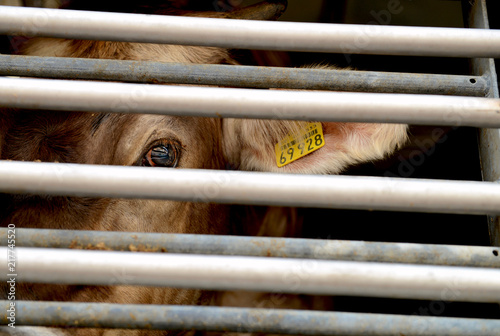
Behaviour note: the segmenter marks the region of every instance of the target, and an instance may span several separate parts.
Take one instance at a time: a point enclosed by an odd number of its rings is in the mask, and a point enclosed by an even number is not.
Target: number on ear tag
[[[295,134],[287,136],[276,145],[275,148],[277,167],[282,167],[303,157],[315,151],[324,146],[325,142],[321,123],[317,122],[315,123],[308,123],[306,127]]]

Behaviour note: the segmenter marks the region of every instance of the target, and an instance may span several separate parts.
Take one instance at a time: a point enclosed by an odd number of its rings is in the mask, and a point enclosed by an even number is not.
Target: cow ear
[[[270,0],[266,1],[263,1],[253,5],[232,11],[227,14],[226,18],[234,19],[253,20],[276,20],[286,11],[287,5],[287,0]]]
[[[276,120],[225,119],[223,123],[223,139],[225,155],[230,165],[236,169],[290,173],[333,174],[340,173],[348,167],[357,164],[382,159],[404,144],[407,140],[408,126],[403,124],[348,123],[342,122],[315,122]],[[307,68],[339,69],[328,65],[314,65]]]
[[[197,16],[217,18],[237,19],[246,20],[277,20],[285,11],[287,7],[287,0],[269,0],[257,3],[253,5],[227,12],[222,11],[228,9],[223,6],[219,6],[217,1],[214,2],[214,6],[220,10],[215,12],[211,11],[203,12],[187,12],[182,15],[191,16]]]
[[[287,7],[287,0],[268,0],[246,7],[228,12],[219,11],[215,12],[208,11],[200,12],[178,12],[183,16],[199,17],[218,18],[233,19],[250,20],[277,20],[283,14]],[[175,46],[176,54],[183,56],[184,60],[175,59],[176,62],[181,62],[205,64],[228,64],[237,65],[239,63],[231,57],[230,52],[226,49],[211,47],[183,46]],[[153,55],[154,53],[144,51],[142,46],[138,54],[142,55],[144,54]],[[217,8],[217,0],[213,4]],[[218,8],[224,10],[228,8]],[[169,55],[175,54],[170,52]]]
[[[336,174],[341,172],[351,165],[380,159],[391,153],[405,142],[407,138],[407,125],[397,124],[379,124],[326,122],[316,123],[276,120],[225,119],[223,125],[225,154],[230,165],[235,169],[289,173]],[[307,154],[302,157],[292,161],[292,156],[297,158],[300,154]],[[291,133],[297,136],[288,137]],[[314,150],[309,153],[308,148]]]

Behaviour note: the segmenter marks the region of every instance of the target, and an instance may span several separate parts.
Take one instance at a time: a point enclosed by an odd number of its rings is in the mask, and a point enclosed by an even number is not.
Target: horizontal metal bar
[[[342,295],[477,302],[500,302],[500,269],[376,263],[372,262],[360,262],[272,258],[237,256],[214,256],[185,254],[143,253],[85,250],[65,250],[63,254],[60,249],[31,248],[18,247],[14,249],[18,282],[82,285],[121,285],[160,286],[180,288],[194,288],[208,290],[241,290],[323,295]],[[8,247],[0,247],[0,280],[9,280],[8,261],[9,257]]]
[[[259,256],[293,258],[359,261],[396,262],[415,264],[424,264],[500,268],[499,248],[493,247],[436,245],[393,243],[287,238],[248,237],[217,235],[170,234],[154,233],[89,231],[34,229],[15,228],[16,247],[70,248],[77,249],[98,249],[131,251],[180,253],[222,255]],[[7,246],[8,228],[0,228],[0,243]]]
[[[25,193],[90,197],[136,198],[238,204],[290,206],[325,208],[361,209],[472,214],[498,214],[500,210],[500,184],[492,182],[457,181],[346,176],[296,175],[255,172],[227,171],[187,169],[157,169],[145,167],[128,167],[30,162],[0,161],[0,192],[13,193]]]
[[[393,336],[407,335],[430,336],[438,335],[442,336],[497,335],[500,328],[500,320],[393,315],[291,310],[211,307],[116,304],[16,301],[16,331],[21,325],[42,326],[59,326],[105,328],[174,330],[225,331],[251,333],[293,334],[312,335],[376,335]],[[0,301],[0,307],[5,313],[10,308],[9,301]],[[0,317],[0,324],[9,324],[8,315],[4,314]]]
[[[385,122],[461,126],[500,127],[500,100],[475,97],[365,93],[343,92],[266,90],[181,86],[152,85],[45,79],[11,78],[0,78],[0,106],[17,108],[130,113],[145,113],[208,117],[306,120],[368,122]]]
[[[484,97],[489,87],[485,79],[478,76],[470,76],[396,73],[340,70],[306,69],[275,67],[263,67],[220,65],[162,63],[158,62],[129,61],[52,57],[0,55],[0,75],[97,80],[151,83],[168,83],[260,88],[278,88],[366,92],[432,94],[472,96]]]
[[[0,12],[0,34],[39,36],[48,36],[64,38],[90,39],[211,46],[238,48],[315,52],[354,53],[405,55],[472,57],[500,57],[500,31],[482,29],[412,27],[371,25],[356,25],[309,23],[217,19],[117,13],[12,7],[4,6]]]

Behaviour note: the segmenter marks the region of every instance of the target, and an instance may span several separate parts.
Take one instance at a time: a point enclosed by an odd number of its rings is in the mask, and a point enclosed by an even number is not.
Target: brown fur
[[[139,164],[145,152],[159,139],[180,143],[182,150],[178,168],[224,169],[229,165],[238,169],[286,172],[337,173],[350,164],[382,158],[398,146],[406,139],[406,125],[394,125],[323,123],[327,146],[280,170],[274,164],[274,146],[283,136],[296,130],[304,122],[194,118],[151,115],[128,115],[92,113],[69,113],[49,111],[17,111],[0,109],[0,159],[132,166]],[[0,224],[16,223],[17,227],[155,232],[220,234],[239,233],[275,236],[293,236],[300,232],[300,221],[293,209],[236,207],[232,209],[237,228],[230,226],[230,207],[222,205],[165,201],[6,195],[0,211]],[[190,63],[235,63],[225,49],[132,43],[35,38],[27,44],[23,53],[28,55],[143,60]],[[121,303],[196,304],[206,303],[209,297],[202,297],[202,291],[172,289],[113,286],[96,288],[75,286],[24,285],[19,288],[18,299],[91,301]],[[271,297],[260,294],[227,293],[213,300],[219,304],[240,305],[273,302]],[[71,330],[70,335],[154,335],[159,333],[89,330]],[[275,306],[304,307],[304,300],[283,296]]]

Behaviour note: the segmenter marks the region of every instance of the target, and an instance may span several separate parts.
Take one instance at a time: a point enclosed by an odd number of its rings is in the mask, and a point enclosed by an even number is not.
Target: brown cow
[[[282,168],[277,168],[274,147],[283,137],[304,126],[306,122],[180,117],[139,114],[70,113],[51,111],[5,110],[0,110],[0,159],[11,160],[138,166],[154,166],[166,169],[183,168],[225,169],[231,167],[242,170],[253,170],[295,173],[339,173],[351,164],[380,159],[405,142],[407,125],[331,123],[322,123],[325,136],[324,147]],[[167,201],[61,197],[25,195],[4,195],[0,212],[0,225],[15,223],[17,227],[27,227],[61,229],[213,234],[244,233],[267,235],[293,235],[297,229],[294,210],[274,208],[264,214],[261,207],[256,212],[247,207],[232,208],[225,205]],[[27,43],[23,53],[27,55],[113,59],[213,64],[218,63],[236,64],[227,50],[216,48],[42,38],[36,38]],[[174,304],[206,304],[211,298],[198,290],[130,287],[123,286],[95,288],[68,286],[23,285],[18,288],[17,298],[27,300],[91,301],[96,302]],[[91,330],[85,329],[65,332],[39,328],[27,328],[25,335],[61,334],[82,335],[115,335],[114,331]],[[232,218],[241,218],[240,211],[254,216],[247,221],[253,226],[246,226],[238,221],[239,228],[232,224]],[[204,16],[246,18],[246,11],[240,11],[236,14],[204,13]],[[164,333],[131,331],[127,335],[158,335]],[[256,225],[258,216],[262,225]],[[124,335],[122,330],[115,334]]]

